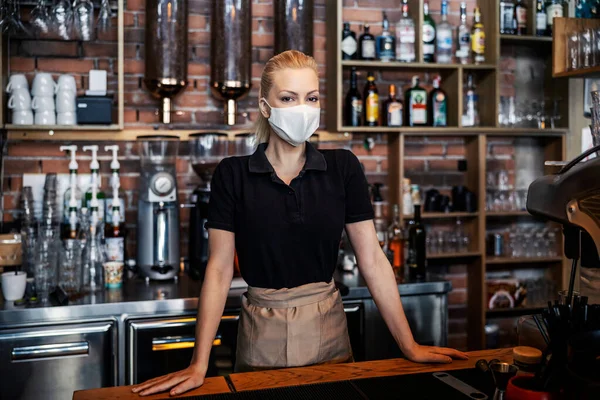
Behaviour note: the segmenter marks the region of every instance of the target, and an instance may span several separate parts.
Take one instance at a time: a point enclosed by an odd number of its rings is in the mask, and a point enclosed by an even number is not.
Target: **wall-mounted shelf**
[[[109,125],[22,125],[6,124],[5,129],[9,131],[23,131],[38,132],[61,131],[119,131],[120,129],[119,125],[115,124]]]
[[[497,265],[501,264],[505,265],[512,264],[525,264],[548,263],[554,263],[563,261],[563,257],[487,257],[486,260],[486,264],[497,264]]]
[[[517,317],[521,316],[537,314],[541,313],[544,308],[540,306],[541,307],[520,307],[510,308],[490,309],[486,310],[486,316],[488,319],[495,318],[502,318]]]
[[[521,35],[505,35],[501,34],[499,39],[503,42],[517,42],[521,44],[528,43],[528,44],[537,45],[541,43],[548,43],[548,44],[552,43],[552,37],[548,36]]]
[[[480,214],[477,212],[472,213],[468,212],[451,212],[447,213],[441,212],[424,212],[421,217],[426,220],[437,219],[441,219],[464,218],[475,218]],[[414,217],[411,215],[404,215],[403,218],[406,219],[411,219]]]
[[[408,136],[442,136],[447,135],[474,136],[482,134],[493,136],[505,136],[509,137],[520,136],[533,137],[531,136],[546,137],[555,137],[567,134],[568,130],[564,128],[553,129],[521,128],[489,127],[386,127],[382,126],[374,127],[358,127],[342,126],[340,131],[351,133],[367,133],[376,134],[380,133],[399,134],[404,134]]]
[[[503,211],[499,212],[486,212],[486,217],[491,218],[520,217],[524,217],[528,216],[533,217],[529,212],[525,211]]]
[[[392,62],[355,60],[341,60],[341,67],[355,67],[358,69],[388,69],[386,68],[405,70],[445,70],[443,69],[457,70],[461,68],[466,69],[494,70],[498,67],[494,64],[460,64],[452,63],[448,64],[432,63],[409,63],[390,61]]]
[[[596,19],[568,18],[555,18],[553,22],[552,69],[552,77],[557,78],[566,77],[570,78],[575,77],[579,78],[589,76],[595,76],[600,75],[600,66],[582,69],[568,70],[567,68],[570,57],[567,53],[568,34],[574,32],[581,32],[585,29],[596,29],[600,28],[600,20]]]
[[[448,259],[469,258],[482,256],[480,252],[462,252],[460,253],[448,253],[432,254],[427,256],[428,261],[429,260],[439,260]]]

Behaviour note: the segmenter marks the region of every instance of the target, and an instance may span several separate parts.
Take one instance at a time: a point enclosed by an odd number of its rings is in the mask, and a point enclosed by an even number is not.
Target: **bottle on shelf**
[[[445,92],[440,88],[441,79],[440,75],[433,79],[433,88],[429,95],[429,120],[433,127],[447,127],[447,117],[448,113],[447,104],[447,96]]]
[[[407,126],[427,126],[428,122],[427,113],[427,91],[419,85],[420,80],[418,76],[413,76],[412,81],[412,86],[405,92],[405,108],[406,112],[405,120]]]
[[[376,43],[376,53],[378,59],[385,62],[394,61],[396,57],[396,48],[395,37],[390,33],[389,28],[389,21],[385,12],[383,12],[382,32],[381,35],[377,36]]]
[[[397,99],[396,94],[396,86],[393,84],[389,84],[389,95],[388,99],[384,102],[383,109],[383,121],[385,126],[392,127],[399,127],[403,125],[403,105],[401,101]]]
[[[402,178],[402,201],[403,207],[402,211],[403,215],[410,215],[413,211],[413,207],[411,191],[411,182],[409,178]]]
[[[89,208],[90,218],[87,227],[88,231],[83,235],[85,238],[82,259],[83,281],[83,291],[92,293],[103,290],[104,286],[104,273],[105,253],[102,247],[102,237],[103,233],[99,216],[99,202],[97,197],[98,191],[97,187],[94,183],[94,174],[92,174],[91,198],[89,204]],[[93,154],[97,152],[98,146],[86,146],[83,148],[85,152],[87,147],[92,147]]]
[[[396,42],[396,57],[398,61],[405,62],[416,62],[415,43],[415,25],[413,20],[409,15],[408,0],[402,0],[402,15],[396,26],[396,33],[397,37]]]
[[[526,35],[528,30],[528,8],[524,0],[517,0],[517,2],[515,5],[515,11],[514,18],[516,26],[516,35]]]
[[[545,0],[536,0],[536,17],[535,22],[536,20],[535,32],[536,36],[545,36],[547,33],[547,18],[546,5]]]
[[[429,5],[428,0],[424,0],[424,16],[422,32],[423,52],[423,61],[427,63],[431,63],[435,62],[435,54],[436,32],[436,25],[429,13]]]
[[[420,188],[418,184],[411,184],[411,199],[413,206],[416,205],[421,205],[422,201],[421,195],[420,192]]]
[[[342,59],[347,60],[356,59],[358,55],[357,53],[358,47],[356,36],[355,32],[351,31],[349,23],[344,23],[342,34],[341,48],[342,54]]]
[[[469,27],[467,25],[467,15],[466,2],[461,2],[460,9],[460,24],[457,30],[457,49],[456,56],[461,64],[470,64],[470,53],[471,47],[470,43],[471,39],[471,35]]]
[[[345,118],[345,126],[350,126],[355,127],[360,126],[363,115],[363,101],[357,87],[357,75],[356,68],[353,67],[351,71],[350,80],[350,88],[345,99],[345,110],[344,114]]]
[[[501,0],[499,13],[500,17],[500,34],[514,34],[515,32],[514,28],[515,22],[515,5],[514,0]]]
[[[437,48],[436,59],[438,63],[447,64],[453,62],[453,27],[448,21],[448,0],[443,0],[441,6],[441,21],[436,30],[436,40]]]
[[[75,240],[77,236],[77,232],[79,227],[78,219],[81,206],[81,192],[78,186],[78,180],[77,176],[78,172],[78,164],[76,160],[77,145],[71,145],[69,146],[60,146],[60,150],[70,152],[69,175],[69,186],[64,195],[63,200],[63,219],[61,229],[61,240]]]
[[[105,193],[100,189],[101,183],[99,173],[100,166],[97,159],[98,145],[90,145],[88,146],[83,146],[83,151],[91,151],[92,155],[92,159],[90,164],[91,178],[90,186],[89,187],[85,194],[84,207],[91,208],[92,195],[94,190],[98,205],[98,220],[101,225],[104,221],[104,211]]]
[[[426,276],[426,232],[425,228],[421,222],[421,205],[414,205],[414,223],[409,225],[408,240],[408,257],[407,264],[409,272],[409,277],[411,280],[416,279],[424,279]]]
[[[485,62],[485,35],[483,23],[481,22],[482,18],[480,8],[475,6],[474,15],[474,23],[472,28],[471,39],[471,47],[473,55],[473,60],[475,64],[481,64]]]
[[[111,182],[112,198],[105,202],[106,212],[105,210],[106,220],[104,232],[105,244],[105,249],[107,261],[112,261],[125,262],[125,208],[124,195],[120,189],[120,179],[119,174],[120,168],[120,164],[118,160],[118,145],[105,146],[105,151],[112,151],[112,160],[110,165],[111,171]]]
[[[563,0],[549,0],[546,7],[547,19],[547,35],[552,37],[553,22],[554,17],[563,17],[564,13],[564,7]]]
[[[374,77],[373,72],[368,72],[367,81],[365,86],[363,98],[364,100],[364,125],[373,127],[374,126],[379,126],[379,97],[377,88]]]
[[[462,119],[462,123],[463,127],[468,127],[479,126],[480,122],[478,108],[478,96],[475,85],[473,76],[470,72],[467,76],[466,85],[464,92],[464,102],[463,100],[464,107]]]
[[[363,33],[359,39],[359,58],[362,60],[375,60],[376,56],[376,52],[375,37],[369,33],[370,26],[367,24],[365,24]]]
[[[392,262],[392,267],[396,276],[399,277],[404,277],[403,269],[405,261],[404,248],[405,247],[404,240],[405,242],[404,233],[400,221],[400,206],[397,204],[393,204],[393,216],[392,221],[388,229],[387,235],[388,249],[393,253]]]
[[[374,183],[372,187],[372,200],[374,212],[374,222],[379,243],[383,250],[387,242],[386,240],[387,230],[387,223],[384,214],[383,210],[384,204],[383,198],[381,194],[381,187],[384,185],[381,183]]]

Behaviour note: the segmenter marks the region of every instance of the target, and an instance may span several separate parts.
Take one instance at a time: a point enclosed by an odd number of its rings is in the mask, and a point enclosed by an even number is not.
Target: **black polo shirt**
[[[265,153],[267,144],[261,144],[251,156],[225,158],[217,167],[212,178],[207,228],[227,230],[235,233],[235,242],[241,274],[249,286],[275,289],[295,287],[310,283],[331,281],[336,264],[341,236],[345,224],[372,219],[374,215],[368,192],[367,182],[359,162],[354,154],[344,149],[318,151],[307,141],[306,146],[306,162],[298,176],[288,186],[277,176]]]

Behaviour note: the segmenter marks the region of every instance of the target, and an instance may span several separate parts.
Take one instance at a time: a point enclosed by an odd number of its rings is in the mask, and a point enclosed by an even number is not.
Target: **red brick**
[[[30,173],[40,173],[40,164],[39,160],[31,160],[9,159],[4,159],[4,174],[7,175]]]
[[[210,65],[204,63],[188,62],[188,75],[191,76],[205,76],[210,74]]]
[[[124,110],[124,121],[126,124],[129,123],[133,123],[137,122],[137,114],[136,110],[131,109],[128,109]]]
[[[463,289],[455,290],[454,289],[449,293],[448,298],[448,303],[452,305],[459,304],[465,304],[467,301],[467,289]]]
[[[377,145],[370,151],[366,150],[361,142],[360,144],[353,144],[351,150],[356,156],[368,155],[377,156],[387,156],[388,152],[387,146],[383,145]]]
[[[458,161],[456,160],[428,160],[429,167],[429,171],[458,171]]]
[[[191,14],[206,14],[210,13],[211,4],[211,0],[189,0],[188,8],[188,12]]]
[[[116,25],[111,26],[106,32],[99,31],[97,35],[97,40],[107,42],[116,42],[118,39],[118,29]],[[130,41],[130,39],[127,35],[127,29],[129,28],[126,28],[125,35],[127,41]]]
[[[188,32],[188,42],[190,45],[201,44],[210,44],[211,39],[211,35],[210,32],[206,31],[191,31],[193,32]]]
[[[124,44],[124,58],[127,59],[133,59],[138,58],[138,44]],[[130,61],[125,61],[125,65],[126,64]],[[142,57],[144,56],[140,54]]]
[[[8,192],[12,191],[16,192],[20,192],[22,189],[23,184],[23,180],[22,176],[5,176],[4,179],[4,190]]]
[[[121,176],[120,179],[120,185],[122,190],[135,190],[138,188],[139,178],[136,176]]]
[[[514,156],[515,152],[515,147],[510,145],[492,145],[490,146],[489,147],[489,151],[490,155],[507,155]]]
[[[188,29],[205,29],[207,25],[207,16],[203,15],[189,15],[188,18]]]
[[[189,93],[189,92],[176,97],[174,103],[175,101],[176,106],[183,107],[204,107],[207,103],[207,97],[208,97],[206,93],[197,93],[199,92]]]
[[[259,47],[272,47],[274,43],[274,38],[273,34],[268,34],[264,33],[266,34],[253,34],[252,37],[252,46]]]
[[[126,9],[129,10],[140,11],[145,9],[145,4],[146,4],[145,0],[127,0],[126,3]]]
[[[118,45],[115,43],[83,43],[83,57],[111,57],[116,58],[118,55]]]
[[[356,0],[358,7],[375,8],[383,9],[390,8],[400,8],[402,3],[398,0]]]
[[[467,288],[467,276],[465,275],[447,275],[443,278],[450,281],[453,289]]]
[[[44,157],[58,157],[65,156],[66,152],[59,150],[61,143],[52,143],[52,144],[40,142],[9,142],[8,147],[8,155],[15,157],[33,157],[37,156]]]
[[[127,12],[127,11],[123,13],[124,26],[127,27],[132,27],[136,25],[136,14],[132,12]]]
[[[429,156],[444,155],[444,146],[440,144],[419,144],[415,145],[411,144],[409,145],[405,145],[405,156]]]
[[[448,347],[456,349],[463,351],[467,350],[468,338],[466,333],[461,333],[463,334],[449,334],[448,337]]]
[[[500,61],[499,70],[502,71],[515,71],[516,69],[516,58],[512,57],[501,57]]]
[[[385,159],[379,162],[378,161],[373,159],[369,159],[359,158],[360,163],[363,164],[365,173],[386,173],[387,171],[387,159]],[[378,164],[380,164],[380,167],[378,171],[378,168]]]
[[[224,120],[223,111],[197,111],[195,114],[195,119],[198,124],[208,126],[212,124],[223,124]],[[240,119],[242,118],[238,118],[238,120]]]
[[[253,18],[258,17],[263,17],[272,18],[273,16],[273,9],[272,4],[253,4],[252,7],[252,14]]]
[[[448,144],[446,147],[447,151],[446,155],[459,156],[464,156],[465,154],[465,146],[462,144]]]
[[[20,42],[18,50],[19,54],[27,57],[46,56],[71,57],[79,57],[79,52],[78,43],[76,42],[50,41],[38,40],[26,40]]]
[[[343,21],[349,21],[357,22],[361,24],[368,23],[370,24],[379,22],[380,24],[382,18],[381,11],[376,9],[371,10],[357,9],[343,9],[342,16]]]
[[[62,73],[66,72],[71,73],[89,73],[90,70],[94,68],[93,60],[85,59],[59,59],[49,58],[47,59],[43,58],[38,60],[37,70],[47,72],[53,72]]]
[[[159,118],[158,109],[155,109],[151,110],[138,110],[139,118],[139,122],[142,123],[150,123],[154,124],[159,122]],[[157,104],[158,106],[158,102],[157,100]]]
[[[425,164],[424,160],[409,159],[405,159],[404,162],[404,167],[405,171],[424,171],[425,169]]]
[[[142,60],[127,60],[124,64],[124,73],[127,74],[137,74],[141,75],[144,74],[145,70],[145,62]]]
[[[13,72],[30,72],[34,71],[35,67],[35,59],[31,58],[19,57],[10,57],[10,70]]]
[[[142,92],[124,93],[124,101],[125,105],[158,105],[159,101],[158,99],[155,99],[146,91]]]
[[[252,22],[252,30],[253,34],[258,33],[270,33],[274,32],[274,23],[272,19],[253,19]]]
[[[183,123],[191,123],[192,119],[193,111],[179,110],[178,111],[175,107],[175,111],[172,115],[172,121],[174,124]]]

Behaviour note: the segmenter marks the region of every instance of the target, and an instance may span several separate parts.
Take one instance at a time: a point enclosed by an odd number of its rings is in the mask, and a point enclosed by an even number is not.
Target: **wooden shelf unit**
[[[552,59],[551,46],[552,38],[534,36],[535,0],[528,0],[529,10],[529,30],[525,36],[507,36],[499,34],[499,0],[479,1],[486,34],[486,63],[482,65],[471,65],[424,63],[421,38],[424,0],[409,0],[410,15],[415,22],[416,36],[416,62],[409,63],[350,60],[341,60],[339,46],[344,19],[342,2],[327,2],[327,36],[328,40],[327,91],[327,111],[326,122],[328,130],[354,134],[388,134],[388,204],[402,204],[401,180],[405,175],[405,139],[412,137],[435,137],[437,141],[444,137],[463,137],[465,142],[468,169],[465,175],[466,186],[476,193],[479,213],[464,219],[464,225],[472,237],[470,256],[441,254],[428,257],[431,263],[468,263],[467,301],[468,323],[468,341],[470,349],[485,349],[486,293],[486,280],[487,262],[485,252],[487,219],[525,217],[528,213],[485,213],[486,179],[486,160],[488,139],[503,138],[538,138],[546,160],[564,160],[566,156],[566,135],[568,131],[568,81],[552,81],[551,70]],[[443,79],[442,87],[448,95],[449,127],[348,127],[343,124],[343,108],[345,93],[344,82],[353,66],[359,71],[380,71],[387,74],[404,72],[428,74],[439,73]],[[540,129],[533,127],[512,128],[500,126],[498,122],[501,76],[501,49],[512,47],[541,58],[547,72],[543,77],[545,83],[543,96],[562,96],[560,125],[555,129]],[[482,127],[460,127],[463,104],[464,72],[471,72],[476,76],[480,100],[479,104]],[[568,272],[562,267],[561,258],[553,258],[552,262],[560,267],[555,272],[558,287],[562,287]],[[401,216],[401,223],[411,216]],[[423,217],[431,224],[434,218]],[[457,7],[455,2],[450,7]]]
[[[490,265],[493,264],[499,265],[520,264],[552,263],[561,262],[563,261],[563,257],[558,256],[556,257],[486,257],[486,264]]]
[[[554,22],[552,48],[552,76],[555,78],[580,78],[600,75],[600,65],[589,68],[582,68],[570,71],[567,67],[567,61],[569,57],[567,53],[567,46],[568,40],[567,35],[572,32],[580,32],[587,28],[597,30],[600,26],[600,20],[596,19],[566,18],[555,18]]]

